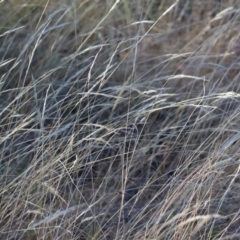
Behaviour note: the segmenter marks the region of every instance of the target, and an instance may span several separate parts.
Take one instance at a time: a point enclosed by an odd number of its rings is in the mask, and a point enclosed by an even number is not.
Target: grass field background
[[[240,120],[239,113],[240,87],[240,2],[231,0],[74,0],[68,1],[40,0],[36,1],[6,0],[0,3],[0,239],[33,240],[55,240],[142,239],[187,240],[240,239],[239,218],[240,196],[239,158]]]

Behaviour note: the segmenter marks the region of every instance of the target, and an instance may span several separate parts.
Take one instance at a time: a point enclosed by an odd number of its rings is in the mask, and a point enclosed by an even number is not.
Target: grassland
[[[239,113],[240,89],[240,2],[231,0],[79,0],[63,1],[45,0],[32,1],[24,0],[0,1],[0,239],[13,240],[95,240],[106,239],[187,240],[240,239],[239,219],[240,197],[239,157],[240,121]]]

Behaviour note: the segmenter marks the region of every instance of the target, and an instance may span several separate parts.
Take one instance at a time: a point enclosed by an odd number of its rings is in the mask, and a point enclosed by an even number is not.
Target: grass
[[[239,66],[240,39],[239,35],[240,5],[238,1],[210,0],[175,1],[153,0],[118,1],[104,0],[40,1],[14,0],[0,2],[0,204],[0,238],[9,240],[68,239],[90,240],[99,239],[239,239],[239,179],[239,125]]]

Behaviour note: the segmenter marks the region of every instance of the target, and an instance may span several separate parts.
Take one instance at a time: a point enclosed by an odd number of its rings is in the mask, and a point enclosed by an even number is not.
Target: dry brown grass
[[[0,2],[0,150],[0,239],[14,240],[69,239],[180,239],[240,239],[239,220],[239,170],[240,142],[239,100],[240,38],[239,34],[240,6],[239,1],[195,0],[166,1],[162,0],[121,0],[29,1],[13,0]]]

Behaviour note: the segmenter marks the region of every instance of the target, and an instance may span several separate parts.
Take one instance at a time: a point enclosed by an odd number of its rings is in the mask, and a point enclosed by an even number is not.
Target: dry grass
[[[239,219],[240,183],[239,150],[240,128],[239,108],[240,92],[240,38],[239,34],[240,12],[240,1],[220,0],[134,0],[119,0],[29,1],[13,0],[0,2],[0,184],[0,239],[14,240],[61,239],[175,239],[240,239]]]

